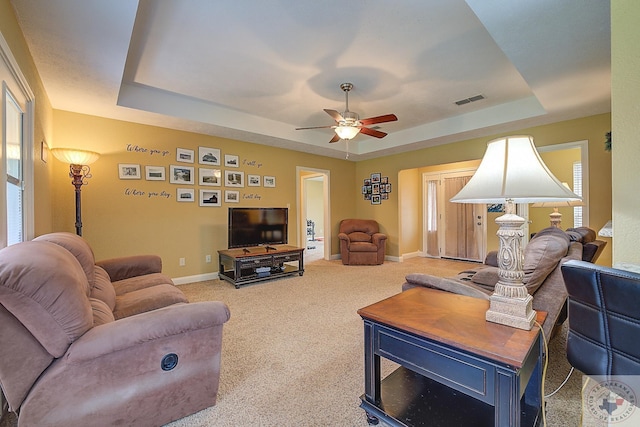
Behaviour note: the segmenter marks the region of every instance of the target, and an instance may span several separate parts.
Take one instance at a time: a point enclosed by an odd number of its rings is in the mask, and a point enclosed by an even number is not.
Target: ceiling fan
[[[347,140],[353,139],[358,133],[361,133],[378,138],[386,137],[387,133],[366,127],[375,124],[396,121],[397,117],[393,114],[388,114],[380,116],[363,119],[359,119],[359,114],[349,111],[348,100],[348,92],[353,89],[353,83],[341,83],[340,88],[345,92],[346,106],[345,112],[341,113],[335,110],[327,109],[323,110],[332,117],[337,123],[337,125],[329,126],[323,126],[296,128],[296,130],[318,129],[325,128],[334,128],[335,134],[330,141],[331,144],[340,140],[340,139]]]

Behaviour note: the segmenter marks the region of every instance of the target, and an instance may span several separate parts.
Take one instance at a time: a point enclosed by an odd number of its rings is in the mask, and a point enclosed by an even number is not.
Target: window
[[[0,176],[4,180],[0,184],[0,248],[33,238],[34,229],[33,140],[34,95],[19,68],[4,38],[0,35]]]
[[[22,194],[23,190],[22,171],[22,143],[23,139],[22,124],[23,113],[9,92],[5,92],[4,122],[6,123],[4,139],[6,150],[6,167],[7,175],[6,179],[7,217],[7,245],[9,245],[23,241],[24,234],[23,225],[23,211],[22,204],[23,198]]]
[[[573,192],[577,195],[581,197],[583,196],[582,181],[582,162],[573,162]],[[583,224],[583,206],[576,206],[573,208],[574,214],[574,227],[581,227]]]

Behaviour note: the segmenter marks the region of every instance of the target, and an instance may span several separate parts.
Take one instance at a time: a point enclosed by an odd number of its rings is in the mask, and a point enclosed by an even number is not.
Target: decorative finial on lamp
[[[505,214],[496,219],[499,229],[497,233],[500,244],[498,256],[499,270],[499,280],[490,299],[490,307],[486,314],[486,320],[530,331],[534,323],[536,313],[532,308],[532,298],[522,281],[524,277],[523,266],[522,239],[524,233],[522,229],[525,219],[515,214],[515,204],[554,201],[579,201],[580,197],[562,185],[548,169],[538,154],[531,136],[509,136],[490,141],[480,165],[471,179],[450,201],[462,203],[506,203]]]
[[[75,188],[76,220],[75,222],[76,234],[82,236],[81,203],[81,186],[88,184],[87,179],[92,177],[89,165],[96,161],[100,156],[100,154],[92,151],[63,148],[54,148],[50,150],[56,158],[61,161],[70,164],[70,168],[69,177],[72,178],[72,184]]]

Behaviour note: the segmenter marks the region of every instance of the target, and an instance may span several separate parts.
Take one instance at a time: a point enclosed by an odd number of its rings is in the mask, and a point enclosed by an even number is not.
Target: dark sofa
[[[596,232],[586,227],[564,230],[553,227],[548,227],[535,234],[525,248],[523,269],[525,274],[523,281],[533,298],[532,309],[547,312],[547,317],[542,326],[547,341],[551,338],[555,325],[566,321],[566,308],[567,292],[560,267],[569,260],[583,260],[594,262],[606,243],[595,240]],[[464,271],[452,278],[443,278],[422,273],[416,273],[407,275],[401,289],[405,290],[417,286],[423,286],[484,299],[488,300],[498,279],[498,267],[496,253],[491,253],[486,256],[485,264],[473,270]]]

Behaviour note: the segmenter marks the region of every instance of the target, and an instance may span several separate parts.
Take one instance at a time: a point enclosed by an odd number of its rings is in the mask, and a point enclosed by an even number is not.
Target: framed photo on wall
[[[165,167],[161,166],[145,166],[145,176],[146,180],[153,181],[165,181]]]
[[[225,170],[225,186],[230,187],[244,187],[244,172],[239,171],[235,171]]]
[[[221,206],[221,190],[200,189],[200,200],[199,205],[202,206],[217,206],[217,207]]]
[[[119,178],[122,179],[141,179],[141,169],[139,164],[118,164]]]
[[[225,202],[230,203],[239,203],[239,191],[227,190],[225,190]]]
[[[179,202],[193,202],[194,200],[194,189],[189,189],[180,188],[176,189],[176,200]]]
[[[261,183],[260,175],[247,174],[247,185],[250,186],[258,187],[262,184]]]
[[[176,159],[177,161],[181,162],[190,163],[194,163],[194,150],[179,148],[177,148]]]
[[[264,187],[276,187],[276,178],[273,176],[264,176]]]
[[[194,184],[194,167],[181,166],[175,165],[170,165],[170,183],[179,184]]]
[[[221,170],[219,169],[199,168],[199,185],[216,186],[221,186],[222,180],[221,174]]]
[[[225,154],[225,166],[228,167],[239,167],[239,156],[235,155],[233,155]]]
[[[220,166],[220,150],[218,149],[206,147],[198,147],[198,162],[201,164],[216,166]]]

